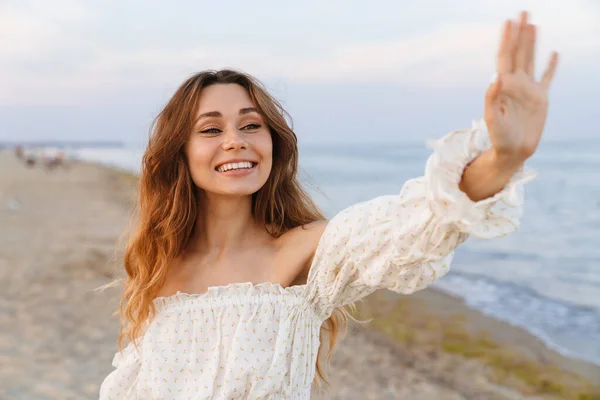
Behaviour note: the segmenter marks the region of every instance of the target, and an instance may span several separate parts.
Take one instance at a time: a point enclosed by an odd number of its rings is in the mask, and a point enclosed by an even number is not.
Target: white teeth
[[[251,162],[237,162],[235,163],[230,163],[224,164],[218,167],[217,169],[219,172],[223,172],[231,170],[244,169],[249,169],[253,167],[253,163]]]

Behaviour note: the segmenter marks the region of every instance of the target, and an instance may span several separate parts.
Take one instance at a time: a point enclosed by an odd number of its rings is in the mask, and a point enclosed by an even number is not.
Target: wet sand
[[[99,384],[112,369],[111,363],[116,347],[119,320],[112,316],[118,305],[119,289],[111,289],[101,292],[93,290],[109,282],[114,269],[116,242],[129,222],[135,190],[135,177],[107,168],[76,162],[65,169],[46,171],[39,167],[27,168],[8,151],[0,152],[0,399],[98,399]],[[495,338],[504,345],[518,348],[532,360],[544,364],[554,364],[600,382],[600,368],[565,358],[547,349],[535,338],[523,331],[469,309],[459,300],[430,288],[406,299],[388,293],[370,298],[361,306],[362,316],[377,316],[379,322],[358,326],[343,340],[333,360],[330,378],[333,386],[327,394],[314,394],[315,399],[511,399],[526,398],[515,389],[526,392],[519,384],[501,385],[488,378],[487,369],[480,360],[447,351],[432,344],[438,339],[440,331],[425,321],[443,321],[446,316],[460,316],[469,332],[484,330],[493,332]],[[399,340],[390,323],[398,324],[397,313],[385,314],[398,301],[402,301],[403,323],[419,341]]]

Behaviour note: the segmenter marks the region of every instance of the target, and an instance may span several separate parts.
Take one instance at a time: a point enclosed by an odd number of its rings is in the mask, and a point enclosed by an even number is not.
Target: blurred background
[[[483,112],[483,94],[495,70],[495,56],[503,22],[527,9],[538,28],[537,76],[541,76],[552,50],[560,52],[560,64],[551,93],[547,130],[539,149],[528,164],[539,176],[527,185],[525,214],[519,232],[491,242],[471,239],[456,252],[452,272],[429,289],[409,298],[379,292],[358,308],[357,316],[376,320],[353,329],[333,360],[330,393],[315,396],[344,399],[599,398],[600,372],[600,130],[597,116],[600,109],[600,2],[593,0],[420,1],[416,2],[330,0],[297,2],[261,1],[254,2],[2,0],[0,12],[0,399],[97,399],[100,382],[110,371],[118,333],[118,320],[110,315],[118,305],[119,290],[93,291],[111,280],[120,254],[114,248],[129,220],[135,194],[135,182],[152,120],[182,81],[200,69],[236,68],[262,80],[292,116],[299,142],[302,179],[329,218],[348,205],[383,194],[398,193],[405,180],[422,174],[429,152],[424,143],[456,129],[468,128]]]

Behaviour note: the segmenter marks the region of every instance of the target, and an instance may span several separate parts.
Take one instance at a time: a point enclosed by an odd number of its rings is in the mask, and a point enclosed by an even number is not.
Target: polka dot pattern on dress
[[[130,344],[123,352],[115,355],[113,362],[114,369],[103,382],[100,391],[100,400],[157,399],[309,399],[314,377],[321,325],[336,307],[352,303],[379,289],[388,289],[405,295],[423,289],[448,273],[454,250],[470,236],[487,239],[506,235],[518,228],[523,202],[523,184],[532,178],[532,174],[519,171],[501,192],[485,200],[473,202],[457,187],[465,166],[489,146],[485,122],[477,119],[471,129],[454,131],[432,144],[434,152],[427,161],[425,176],[407,181],[398,195],[381,197],[351,206],[337,214],[329,223],[318,245],[306,285],[287,287],[270,283],[234,283],[226,286],[212,287],[204,294],[178,294],[155,299],[157,313],[136,347]]]

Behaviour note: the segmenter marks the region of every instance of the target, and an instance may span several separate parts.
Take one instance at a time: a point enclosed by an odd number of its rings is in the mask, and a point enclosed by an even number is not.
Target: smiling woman
[[[435,143],[423,177],[407,181],[398,195],[384,196],[346,208],[328,222],[297,181],[298,153],[296,136],[286,121],[287,114],[257,81],[250,76],[230,70],[200,72],[184,82],[157,118],[155,129],[142,162],[138,227],[129,241],[124,262],[127,275],[120,311],[125,320],[119,341],[130,341],[126,349],[114,355],[114,370],[102,383],[100,399],[175,398],[218,399],[309,399],[313,381],[325,379],[319,354],[323,342],[329,346],[329,354],[348,317],[344,308],[380,288],[407,294],[423,289],[448,272],[454,249],[470,236],[487,239],[508,234],[518,227],[523,201],[522,184],[530,178],[522,171],[524,161],[535,151],[544,126],[547,110],[547,90],[556,66],[555,56],[540,83],[533,80],[534,30],[523,13],[518,24],[507,22],[500,49],[497,80],[486,92],[485,120],[476,121],[471,129],[453,131]]]

